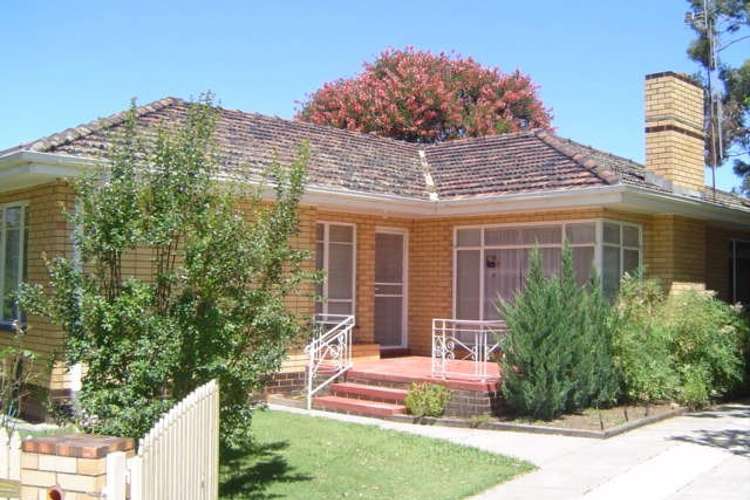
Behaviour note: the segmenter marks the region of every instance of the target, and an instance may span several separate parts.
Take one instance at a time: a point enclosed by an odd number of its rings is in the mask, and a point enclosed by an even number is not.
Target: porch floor
[[[406,356],[401,357],[374,359],[353,360],[353,366],[348,373],[354,377],[373,378],[385,381],[397,383],[425,382],[440,384],[453,389],[475,392],[496,392],[500,378],[498,363],[490,362],[485,363],[487,377],[482,381],[475,374],[475,365],[473,361],[465,360],[452,360],[448,362],[448,371],[450,372],[446,378],[432,377],[431,358],[424,356]]]

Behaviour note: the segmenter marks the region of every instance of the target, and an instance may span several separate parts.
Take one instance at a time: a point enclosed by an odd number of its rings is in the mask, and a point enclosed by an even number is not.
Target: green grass
[[[339,422],[327,419],[270,411],[258,411],[253,419],[254,449],[222,457],[222,483],[220,493],[221,498],[302,498],[306,499],[363,498],[456,499],[475,494],[533,468],[529,463],[446,442],[369,426]]]

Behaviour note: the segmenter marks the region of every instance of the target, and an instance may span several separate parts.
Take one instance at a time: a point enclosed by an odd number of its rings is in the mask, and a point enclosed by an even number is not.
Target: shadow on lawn
[[[267,491],[273,484],[306,481],[312,480],[311,476],[294,472],[294,467],[290,466],[285,458],[280,452],[289,446],[287,441],[277,441],[256,446],[250,451],[231,451],[225,452],[222,461],[222,481],[220,487],[220,498],[263,499],[279,498],[280,495],[272,494]]]

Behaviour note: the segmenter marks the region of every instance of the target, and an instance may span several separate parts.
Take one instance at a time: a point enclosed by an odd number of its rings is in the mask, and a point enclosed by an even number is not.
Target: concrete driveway
[[[510,432],[423,426],[390,422],[374,419],[314,411],[296,410],[272,405],[273,409],[312,414],[428,436],[524,459],[537,465],[538,470],[491,489],[475,498],[513,500],[575,499],[684,500],[750,500],[750,404],[726,404],[716,409],[674,418],[604,440]]]
[[[547,456],[536,453],[514,453],[536,463],[541,469],[487,491],[477,498],[526,499],[628,499],[647,500],[750,499],[750,404],[731,404],[712,410],[669,419],[607,440],[579,440],[570,447],[563,446],[564,438],[558,438],[548,444]]]

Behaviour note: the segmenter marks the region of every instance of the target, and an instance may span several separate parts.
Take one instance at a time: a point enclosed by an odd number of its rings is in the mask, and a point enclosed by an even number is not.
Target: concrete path
[[[509,500],[528,499],[644,500],[666,499],[671,500],[750,500],[750,404],[731,404],[709,411],[678,417],[644,427],[616,437],[604,440],[510,432],[423,426],[390,422],[370,418],[315,411],[309,411],[271,405],[271,409],[316,415],[433,437],[527,460],[538,466],[538,470],[489,490],[476,498]]]

